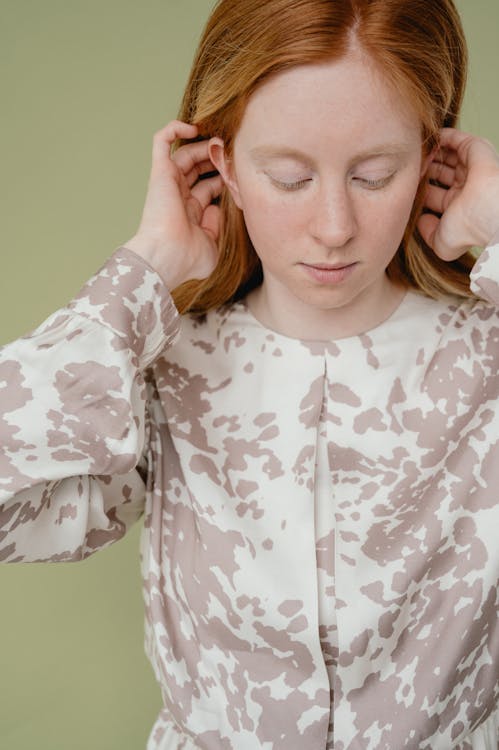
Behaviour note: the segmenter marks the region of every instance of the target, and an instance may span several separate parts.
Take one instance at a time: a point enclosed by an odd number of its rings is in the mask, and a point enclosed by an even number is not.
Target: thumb
[[[417,227],[422,238],[429,247],[433,249],[436,254],[439,255],[437,248],[435,246],[437,232],[439,227],[440,219],[436,216],[430,213],[424,213],[419,219],[417,223]]]
[[[417,226],[422,238],[440,259],[449,262],[460,258],[463,254],[472,249],[473,244],[464,244],[456,237],[449,236],[446,231],[447,237],[444,237],[441,220],[436,216],[432,214],[423,214],[419,220]]]

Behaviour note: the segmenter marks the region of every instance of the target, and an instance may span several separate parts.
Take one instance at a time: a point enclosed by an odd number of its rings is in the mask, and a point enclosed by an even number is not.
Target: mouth
[[[309,278],[321,284],[337,284],[347,279],[357,266],[357,261],[350,263],[337,263],[333,264],[329,263],[302,263],[300,264]]]
[[[321,263],[303,263],[302,265],[310,268],[314,268],[319,270],[330,271],[338,270],[352,266],[355,263],[339,263],[335,264]]]

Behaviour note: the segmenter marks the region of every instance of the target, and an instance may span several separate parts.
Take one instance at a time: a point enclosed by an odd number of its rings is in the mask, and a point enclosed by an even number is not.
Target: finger
[[[443,128],[440,132],[440,146],[457,152],[466,144],[474,140],[475,136],[469,133],[453,128]]]
[[[440,148],[437,152],[434,158],[433,162],[438,164],[442,164],[449,167],[454,168],[459,164],[459,157],[456,151],[446,148]]]
[[[216,172],[216,169],[211,161],[205,161],[194,167],[186,176],[186,180],[190,188],[197,182],[199,178],[211,173]]]
[[[220,232],[220,219],[221,213],[219,207],[214,205],[209,205],[204,212],[201,225],[202,229],[210,234],[214,240],[217,240]]]
[[[195,137],[198,131],[196,126],[178,120],[174,120],[155,133],[153,137],[152,162],[152,172],[163,171],[174,166],[171,157],[171,149],[174,142],[179,139],[187,139]]]
[[[199,225],[202,219],[203,210],[199,202],[191,197],[185,202],[185,208],[188,219],[192,224]]]
[[[220,195],[224,184],[220,175],[216,175],[216,176],[199,181],[194,187],[191,192],[193,197],[197,200],[203,209],[203,210],[209,206],[212,201]]]
[[[209,152],[208,141],[201,141],[183,146],[176,150],[172,155],[172,159],[182,172],[186,175],[198,168],[200,163],[205,162],[209,159]]]
[[[423,239],[428,246],[434,249],[434,239],[439,223],[439,218],[431,214],[423,214],[419,219],[417,223],[417,227]]]
[[[441,132],[441,146],[449,150],[453,150],[461,163],[467,164],[469,159],[473,159],[473,163],[490,163],[491,159],[497,161],[498,157],[494,145],[486,139],[464,132],[453,129],[443,129]]]
[[[417,225],[420,233],[423,239],[429,247],[431,247],[435,254],[443,260],[448,262],[456,259],[460,257],[466,252],[471,249],[472,245],[464,245],[457,241],[457,237],[445,237],[442,228],[442,224],[439,218],[431,214],[423,214],[420,218]]]
[[[218,171],[212,161],[208,159],[204,162],[202,162],[199,166],[200,176],[212,172],[217,172],[218,174]]]
[[[447,205],[446,202],[448,199],[448,190],[434,185],[429,185],[426,192],[424,203],[425,207],[439,214],[443,214]]]
[[[198,133],[198,127],[195,125],[178,120],[169,121],[166,126],[155,133],[155,137],[157,137],[161,140],[166,140],[172,145],[177,139],[190,139],[196,137]]]
[[[456,180],[456,169],[452,167],[449,167],[443,164],[433,162],[428,169],[427,176],[431,179],[436,181],[444,185],[450,186],[454,184]]]

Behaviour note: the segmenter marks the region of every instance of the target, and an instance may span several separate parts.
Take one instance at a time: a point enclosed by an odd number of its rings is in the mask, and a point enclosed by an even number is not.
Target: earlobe
[[[210,159],[220,174],[224,182],[228,188],[237,206],[241,209],[241,203],[239,191],[236,178],[234,174],[233,166],[233,162],[226,156],[224,144],[223,140],[218,137],[212,137],[209,142],[209,155]]]

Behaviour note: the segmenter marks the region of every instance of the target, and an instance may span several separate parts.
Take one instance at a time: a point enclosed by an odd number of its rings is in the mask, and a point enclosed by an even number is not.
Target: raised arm
[[[148,412],[144,371],[176,336],[179,318],[168,290],[183,281],[208,275],[217,261],[218,208],[209,204],[221,189],[220,177],[198,181],[199,175],[214,168],[208,160],[208,143],[192,143],[178,150],[173,159],[169,151],[175,138],[196,136],[196,128],[175,121],[154,136],[151,176],[139,233],[116,252],[68,306],[55,313],[33,333],[0,349],[0,561],[74,560],[82,558],[122,537],[142,512],[147,458]]]
[[[62,560],[80,559],[122,537],[143,510],[145,464],[140,466],[147,438],[147,412],[143,371],[176,334],[179,320],[172,301],[159,276],[132,252],[121,247],[67,307],[55,313],[33,333],[0,349],[0,561]]]

